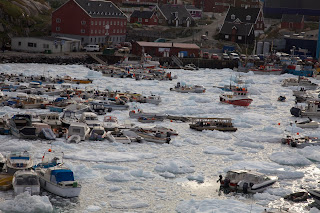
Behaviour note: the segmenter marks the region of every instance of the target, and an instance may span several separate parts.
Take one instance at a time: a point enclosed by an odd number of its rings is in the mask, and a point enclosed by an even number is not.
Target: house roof
[[[114,4],[110,1],[100,0],[74,0],[88,15],[94,18],[110,17],[115,18],[126,18],[126,17],[122,11]]]
[[[265,0],[264,7],[273,8],[288,8],[303,9],[320,10],[320,1],[316,0],[280,0]]]
[[[135,10],[131,15],[130,17],[133,18],[141,18],[150,19],[154,13],[156,11],[145,11]]]
[[[193,5],[185,5],[186,8],[189,12],[189,10],[194,11],[203,11],[201,9],[197,8]]]
[[[195,44],[183,43],[170,43],[154,42],[150,42],[138,41],[137,44],[142,47],[151,47],[166,48],[170,48],[174,47],[178,48],[193,49],[200,49],[200,47],[199,46]]]
[[[164,4],[159,7],[163,14],[166,18],[168,20],[173,20],[176,18],[175,13],[177,14],[177,18],[180,20],[185,20],[188,18],[193,21],[194,20],[193,18],[187,10],[185,6],[183,5],[178,5]]]
[[[226,16],[225,21],[226,22],[233,22],[238,19],[242,22],[245,23],[255,23],[260,12],[260,8],[250,8],[234,7],[230,7]],[[250,16],[250,20],[247,20],[247,16]],[[232,15],[236,16],[234,17],[236,18],[232,19]]]
[[[281,22],[287,22],[300,23],[302,22],[304,17],[303,15],[293,14],[283,14],[282,17]]]
[[[231,35],[232,33],[232,29],[235,28],[237,29],[237,31],[236,35],[248,36],[251,32],[253,29],[253,24],[235,23],[225,22],[222,27],[220,31],[221,34],[226,34]]]

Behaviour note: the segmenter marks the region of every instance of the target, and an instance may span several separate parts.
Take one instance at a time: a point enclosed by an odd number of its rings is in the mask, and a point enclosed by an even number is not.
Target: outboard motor
[[[301,109],[294,107],[293,106],[290,110],[290,112],[293,116],[298,117],[302,116],[301,115]]]
[[[224,182],[224,186],[225,188],[229,188],[230,179],[226,178],[225,178]]]
[[[247,182],[246,182],[244,183],[243,184],[243,193],[248,193],[248,188],[249,186]]]

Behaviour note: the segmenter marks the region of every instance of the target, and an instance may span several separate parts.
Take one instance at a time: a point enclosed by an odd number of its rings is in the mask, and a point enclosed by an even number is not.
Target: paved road
[[[217,28],[222,25],[226,14],[221,14],[223,15],[217,14],[215,14],[215,18],[211,24],[209,25],[200,26],[193,28],[196,29],[200,29],[200,31],[192,36],[183,38],[178,38],[171,41],[176,42],[192,42],[194,37],[195,42],[196,41],[201,41],[201,35],[207,34],[205,33],[208,32],[208,42],[214,40],[213,37],[215,35],[218,33]]]

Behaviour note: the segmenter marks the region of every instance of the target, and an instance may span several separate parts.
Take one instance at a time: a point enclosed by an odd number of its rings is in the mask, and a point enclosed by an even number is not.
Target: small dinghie
[[[301,192],[296,192],[285,196],[284,199],[289,200],[295,202],[299,202],[306,201],[308,198],[308,192],[303,191]]]
[[[319,127],[319,123],[315,121],[314,121],[310,118],[308,118],[308,120],[300,122],[296,122],[296,126],[300,128],[317,128]]]
[[[69,137],[67,141],[69,143],[79,143],[81,141],[81,137],[78,135],[73,135]]]

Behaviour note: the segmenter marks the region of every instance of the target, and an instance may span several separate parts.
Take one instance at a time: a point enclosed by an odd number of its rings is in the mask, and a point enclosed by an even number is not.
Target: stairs
[[[107,63],[102,60],[98,57],[97,56],[97,55],[93,53],[89,53],[87,54],[91,56],[89,57],[91,57],[100,64],[105,65],[107,65]]]
[[[183,68],[183,63],[177,56],[173,55],[172,54],[171,58],[173,62],[181,68]]]

